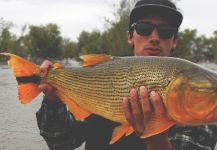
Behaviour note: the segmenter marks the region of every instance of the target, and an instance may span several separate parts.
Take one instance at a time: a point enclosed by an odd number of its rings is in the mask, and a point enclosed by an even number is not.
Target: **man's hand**
[[[151,118],[154,114],[163,114],[166,112],[162,102],[161,98],[157,92],[153,91],[150,94],[150,99],[147,90],[144,86],[141,86],[139,90],[139,94],[133,87],[130,92],[130,102],[128,97],[124,97],[123,100],[123,106],[126,119],[129,123],[134,129],[137,134],[140,135],[142,134],[145,128],[147,123]],[[144,139],[145,144],[147,145],[148,149],[152,150],[157,149],[163,149],[167,150],[171,149],[171,145],[169,141],[167,136],[167,132],[163,132],[163,133]]]
[[[50,85],[46,83],[43,83],[39,85],[39,89],[45,94],[45,99],[48,100],[53,101],[51,100],[55,101],[53,100],[58,100],[58,98],[56,94],[55,93],[55,88]],[[47,60],[43,61],[43,62],[40,67],[40,75],[41,77],[45,77],[50,69],[51,69],[53,65],[50,61]]]

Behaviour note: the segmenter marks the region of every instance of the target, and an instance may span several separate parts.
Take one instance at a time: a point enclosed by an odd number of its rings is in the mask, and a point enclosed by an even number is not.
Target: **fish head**
[[[167,109],[170,116],[180,124],[189,125],[208,124],[217,122],[217,74],[208,70],[200,68],[192,69],[183,71],[169,84],[165,98],[166,104]]]

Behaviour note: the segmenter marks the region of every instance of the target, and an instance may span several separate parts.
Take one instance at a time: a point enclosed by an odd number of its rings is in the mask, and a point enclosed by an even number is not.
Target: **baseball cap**
[[[139,0],[135,5],[130,14],[130,18],[129,27],[134,23],[140,19],[142,17],[146,15],[151,14],[159,15],[166,19],[169,23],[175,27],[179,28],[179,27],[181,24],[183,19],[183,15],[178,11],[176,7],[171,1],[167,0]]]

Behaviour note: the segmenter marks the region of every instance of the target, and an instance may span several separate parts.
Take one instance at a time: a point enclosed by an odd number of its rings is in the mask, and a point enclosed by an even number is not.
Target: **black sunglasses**
[[[154,24],[142,22],[138,22],[133,24],[132,23],[131,30],[134,29],[135,29],[137,33],[138,34],[142,36],[148,36],[152,33],[155,28],[157,29],[158,34],[161,39],[168,39],[173,38],[171,37],[177,33],[177,28],[169,26],[170,25],[164,24],[154,25]]]

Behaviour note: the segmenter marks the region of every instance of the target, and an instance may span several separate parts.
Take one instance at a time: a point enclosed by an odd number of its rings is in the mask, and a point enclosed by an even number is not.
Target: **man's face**
[[[175,48],[176,46],[176,40],[173,35],[171,38],[165,39],[160,38],[158,32],[155,28],[150,35],[146,36],[142,36],[137,33],[134,29],[132,38],[128,33],[128,43],[133,46],[134,46],[134,55],[137,56],[170,56],[171,52],[171,50]],[[158,16],[145,16],[147,17],[143,17],[140,21],[144,23],[150,23],[154,25],[165,24],[163,25],[168,24],[162,17]]]

